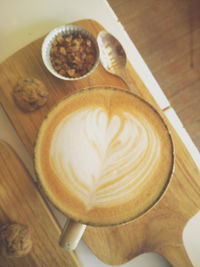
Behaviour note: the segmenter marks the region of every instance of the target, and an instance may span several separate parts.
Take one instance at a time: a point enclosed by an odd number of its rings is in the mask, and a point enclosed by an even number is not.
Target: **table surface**
[[[179,119],[156,81],[137,50],[109,5],[106,0],[85,0],[83,6],[83,1],[79,0],[60,0],[52,2],[50,6],[48,0],[31,0],[27,1],[23,0],[16,1],[12,0],[2,0],[0,12],[0,39],[1,47],[0,62],[2,62],[8,57],[21,48],[33,41],[44,35],[53,28],[60,25],[86,18],[94,19],[98,22],[119,39],[127,53],[128,58],[134,68],[161,108],[182,139],[191,154],[199,169],[200,169],[200,156],[198,151],[192,142],[186,131],[183,127]],[[1,106],[0,107],[0,139],[7,141],[17,152],[33,176],[34,176],[32,162],[28,154]],[[198,248],[200,245],[200,241],[196,238],[200,232],[198,225],[200,222],[200,211],[190,221],[186,226],[183,233],[183,238],[186,249],[194,265],[199,266],[200,258]],[[153,253],[150,253],[139,256],[121,267],[167,266],[171,266],[161,257]],[[83,266],[92,267],[103,267],[110,266],[103,263],[96,258],[81,240],[76,252]],[[55,215],[62,225],[63,217],[54,210]]]

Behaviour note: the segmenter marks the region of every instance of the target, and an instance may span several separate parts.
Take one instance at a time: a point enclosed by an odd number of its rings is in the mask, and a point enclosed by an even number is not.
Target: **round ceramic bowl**
[[[42,58],[44,63],[46,67],[54,76],[63,80],[65,80],[72,81],[81,79],[86,77],[92,73],[94,71],[98,64],[99,60],[99,50],[97,42],[93,35],[91,33],[79,26],[73,25],[63,25],[52,30],[45,38],[42,45]],[[69,77],[62,74],[62,76],[56,69],[55,71],[55,66],[53,66],[51,58],[51,52],[52,46],[54,46],[56,38],[59,36],[64,36],[66,39],[66,36],[71,36],[69,35],[76,36],[81,36],[84,40],[84,38],[91,41],[92,45],[92,46],[95,50],[95,60],[94,60],[92,65],[83,75],[81,74],[77,77]],[[66,64],[67,62],[67,54],[66,56]]]

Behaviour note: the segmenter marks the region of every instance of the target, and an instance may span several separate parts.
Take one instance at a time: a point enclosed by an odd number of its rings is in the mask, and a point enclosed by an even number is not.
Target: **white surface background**
[[[18,50],[33,41],[44,35],[53,28],[60,25],[86,18],[94,19],[104,26],[106,29],[117,37],[123,45],[132,64],[162,109],[168,107],[169,103],[165,96],[141,57],[134,45],[130,40],[117,18],[105,0],[59,0],[55,1],[45,0],[1,0],[0,4],[0,62],[1,62]],[[32,161],[9,121],[2,108],[0,106],[0,138],[8,142],[15,149],[22,159],[32,175],[34,176]],[[183,238],[186,249],[195,267],[200,266],[200,211],[186,226],[183,234]],[[169,108],[165,113],[184,141],[191,152],[200,170],[200,158],[199,153],[172,108]],[[158,255],[151,253],[139,256],[121,267],[126,267],[165,267],[170,266],[163,258]],[[110,265],[104,264],[96,258],[82,241],[76,250],[76,252],[79,258],[84,267],[106,267]],[[64,217],[54,210],[61,226],[64,222]]]

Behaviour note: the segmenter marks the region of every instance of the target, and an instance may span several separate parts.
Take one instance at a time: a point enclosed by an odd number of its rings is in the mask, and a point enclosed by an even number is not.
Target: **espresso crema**
[[[81,91],[67,98],[51,111],[41,127],[36,146],[36,169],[41,183],[49,198],[59,209],[72,218],[81,222],[99,225],[108,225],[122,223],[136,217],[144,212],[155,203],[165,189],[172,171],[173,157],[173,152],[171,139],[167,129],[162,119],[152,107],[139,98],[129,93],[116,89],[105,89],[97,89]]]

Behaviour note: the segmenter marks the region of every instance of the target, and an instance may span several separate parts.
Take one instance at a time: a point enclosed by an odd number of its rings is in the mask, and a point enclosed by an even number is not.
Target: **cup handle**
[[[76,222],[72,220],[68,220],[65,225],[61,234],[59,242],[59,245],[63,248],[67,250],[74,250],[77,246],[85,230],[86,226],[86,225]]]

